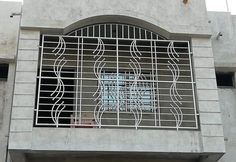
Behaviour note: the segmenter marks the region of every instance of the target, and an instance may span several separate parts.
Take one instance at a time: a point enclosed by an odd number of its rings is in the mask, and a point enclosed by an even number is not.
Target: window
[[[220,87],[227,87],[231,88],[229,87],[234,87],[234,73],[232,72],[224,72],[226,73],[221,72],[217,72],[216,74],[217,86]]]
[[[145,29],[129,25],[119,24],[97,24],[92,26],[87,27],[76,30],[66,36],[48,35],[42,35],[42,47],[39,74],[38,77],[39,82],[38,87],[37,106],[35,112],[35,126],[74,127],[92,127],[99,128],[103,127],[110,128],[116,127],[135,128],[156,128],[197,129],[198,125],[194,94],[194,84],[192,73],[190,47],[188,41],[181,41],[165,40],[158,35]]]
[[[8,76],[8,71],[9,65],[7,64],[0,64],[0,80],[5,80],[3,81],[7,80]]]
[[[154,97],[152,84],[149,82],[151,74],[146,74],[142,76],[142,81],[139,81],[136,86],[135,88],[134,85],[135,75],[132,73],[128,72],[116,74],[117,73],[108,73],[104,72],[100,75],[102,75],[102,79],[101,81],[103,86],[101,99],[102,103],[101,105],[104,105],[103,109],[107,111],[116,111],[117,104],[117,98],[118,96],[120,101],[119,106],[119,111],[125,111],[123,112],[132,111],[131,109],[135,104],[135,98],[138,98],[140,103],[139,103],[142,110],[143,111],[154,111],[154,106],[152,103],[152,97]],[[117,86],[117,76],[119,81]],[[117,95],[117,91],[119,91],[119,96]]]

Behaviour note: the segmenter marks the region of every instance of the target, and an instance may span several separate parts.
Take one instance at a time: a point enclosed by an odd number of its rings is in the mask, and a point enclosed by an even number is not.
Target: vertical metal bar
[[[119,41],[120,40],[116,39],[116,47],[117,61],[116,59],[117,63],[116,67],[117,69],[117,77],[116,75],[117,79],[116,77],[117,85],[117,124],[119,127],[119,51],[118,50],[119,46],[118,45]]]
[[[125,78],[126,80],[127,79],[127,80],[125,82],[124,81],[125,87],[124,93],[125,97],[124,96],[125,100],[125,110],[128,111],[128,103],[127,105],[128,100],[127,95],[128,97],[127,85],[127,81],[129,78],[128,79],[127,78],[127,72],[125,72]],[[129,81],[128,82],[129,85]],[[129,77],[129,75],[128,76]]]
[[[156,75],[155,73],[156,79],[156,86],[157,92],[156,90],[157,94],[157,99],[158,107],[157,108],[158,112],[158,116],[159,126],[161,126],[161,116],[160,112],[161,114],[160,109],[161,109],[160,104],[159,88],[159,84],[158,73],[158,67],[157,69],[158,65],[157,58],[156,41],[154,41],[154,47],[155,59]]]
[[[153,32],[151,32],[151,40],[153,40]]]
[[[118,24],[116,24],[116,38],[118,38],[118,32],[119,34],[118,29]]]
[[[112,39],[112,24],[110,24],[110,36]]]
[[[41,78],[42,68],[43,64],[42,66],[43,59],[44,47],[44,37],[45,37],[43,34],[42,39],[42,45],[41,50],[40,65],[39,76],[38,80],[39,78],[38,84],[38,88],[37,101],[36,116],[35,124],[37,125],[38,124],[38,120],[39,106],[40,95],[41,87]]]
[[[101,25],[99,24],[98,28],[99,26],[99,39],[101,36]]]
[[[145,30],[145,39],[147,39],[147,30]]]
[[[122,23],[121,27],[122,25],[122,38],[124,38],[124,25]]]
[[[133,33],[134,39],[136,39],[136,35],[135,30],[137,28],[133,27]]]
[[[154,104],[154,116],[155,126],[157,126],[157,118],[156,109],[157,111],[156,104],[156,96],[155,91],[156,93],[155,86],[155,73],[154,68],[157,68],[155,67],[154,66],[153,58],[154,60],[153,55],[153,45],[152,47],[153,42],[151,41],[150,40],[151,46],[151,53],[152,67],[152,81],[153,79],[152,83],[153,89],[152,87],[153,93],[153,97],[154,101],[151,102],[153,103],[154,102],[153,106]]]
[[[95,25],[93,25],[93,34],[92,34],[94,38],[95,36]]]
[[[79,124],[81,124],[82,112],[81,113],[82,109],[82,93],[83,79],[83,46],[84,38],[82,38],[81,47],[81,58],[80,73],[80,80],[81,78],[80,83],[80,103],[79,116],[80,116],[79,120]]]
[[[129,25],[127,25],[128,31],[128,39],[130,39],[130,29]]]
[[[189,62],[191,77],[191,82],[193,97],[193,103],[195,116],[195,120],[196,128],[198,128],[197,114],[196,107],[195,91],[194,81],[193,74],[192,61],[191,56],[192,58],[190,48],[190,44],[188,41],[188,48]]]
[[[78,82],[79,76],[79,62],[80,58],[79,60],[80,52],[80,37],[78,37],[78,45],[77,50],[78,50],[77,54],[77,58],[76,65],[77,63],[76,70],[76,101],[75,105],[76,103],[75,108],[75,117],[74,121],[75,119],[75,124],[77,124],[78,114],[78,98],[79,100],[78,95],[79,91],[78,87],[79,81]],[[82,116],[79,116],[79,120],[81,117]],[[81,99],[81,96],[80,97]],[[81,103],[80,104],[81,106]]]
[[[87,37],[89,37],[89,27],[87,27]]]
[[[141,39],[141,28],[139,28],[139,38],[137,39]]]
[[[107,37],[106,32],[106,28],[107,24],[104,24],[104,37],[106,38]]]

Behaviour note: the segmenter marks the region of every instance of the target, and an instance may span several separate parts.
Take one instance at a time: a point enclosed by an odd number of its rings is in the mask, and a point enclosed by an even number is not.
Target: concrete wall
[[[224,12],[208,12],[209,18],[211,22],[211,27],[213,36],[212,37],[212,44],[213,48],[215,65],[217,71],[232,72],[236,72],[236,16],[230,15],[230,13]],[[236,148],[236,136],[235,138],[236,130],[236,91],[234,86],[230,88],[221,88],[218,90],[219,94],[220,107],[221,109],[224,128],[225,141],[226,145],[226,153],[220,161],[221,162],[233,162],[236,160],[236,156],[235,152]],[[218,39],[215,38],[220,31],[223,35]]]
[[[214,54],[214,58],[216,66],[217,67],[226,68],[230,68],[235,70],[236,64],[236,15],[230,15],[230,13],[224,12],[209,12],[208,15],[210,22],[211,20],[212,38],[212,45]],[[220,39],[216,39],[216,35],[220,32],[224,35],[219,38]]]
[[[48,29],[46,28],[57,29],[63,29],[81,20],[96,16],[105,15],[115,15],[126,16],[134,18],[143,20],[152,24],[156,26],[155,28],[159,27],[171,33],[188,34],[209,35],[210,31],[208,27],[207,16],[205,8],[205,0],[193,0],[186,4],[183,3],[182,0],[174,0],[170,1],[160,0],[126,0],[125,2],[118,0],[66,0],[68,1],[62,0],[52,0],[48,1],[44,0],[25,0],[24,3],[23,10],[22,27],[27,28],[41,28]],[[116,19],[112,19],[112,21],[120,21]],[[38,7],[31,7],[36,6]]]
[[[234,89],[219,89],[220,106],[221,108],[223,120],[224,128],[225,139],[226,147],[226,153],[222,158],[220,161],[221,162],[235,162],[236,157],[235,153],[236,147],[236,136],[235,138],[236,130],[236,90]]]
[[[14,83],[15,67],[15,58],[16,54],[18,37],[19,24],[20,16],[16,17],[10,18],[11,13],[16,12],[20,12],[21,10],[21,3],[11,2],[0,2],[0,63],[8,63],[9,65],[8,80],[6,81],[0,81],[0,161],[4,162],[7,154],[7,149],[8,141],[10,116],[12,100],[13,88]]]

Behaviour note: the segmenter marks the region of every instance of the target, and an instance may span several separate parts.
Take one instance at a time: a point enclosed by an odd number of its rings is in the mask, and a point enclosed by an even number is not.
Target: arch
[[[127,16],[119,15],[98,15],[100,16],[96,16],[83,19],[76,22],[64,28],[64,34],[68,34],[78,29],[89,26],[95,24],[103,24],[108,23],[121,24],[125,24],[142,28],[154,33],[157,34],[163,38],[167,38],[167,40],[170,36],[170,33],[166,30],[157,26],[156,25],[141,19],[136,18]]]

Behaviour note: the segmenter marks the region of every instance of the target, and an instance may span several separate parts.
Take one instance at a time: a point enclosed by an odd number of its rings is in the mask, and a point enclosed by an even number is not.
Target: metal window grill
[[[153,39],[115,38],[76,36],[67,36],[43,35],[42,40],[40,67],[38,78],[38,89],[37,106],[35,112],[35,126],[42,126],[69,127],[84,127],[93,128],[116,127],[151,128],[197,129],[198,127],[194,91],[194,84],[192,71],[190,47],[188,41],[161,40]]]
[[[94,37],[107,38],[119,38],[138,39],[148,39],[161,40],[165,39],[165,38],[153,32],[146,29],[141,28],[133,25],[121,24],[111,23],[108,23],[104,24],[98,24],[92,25],[77,29],[69,33],[68,34],[68,35],[73,36]]]

